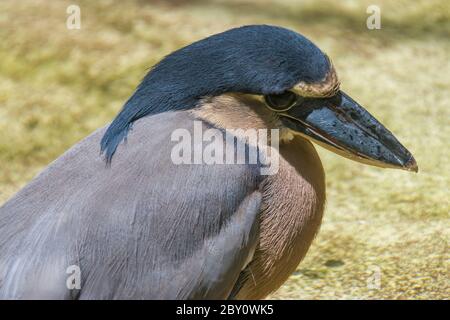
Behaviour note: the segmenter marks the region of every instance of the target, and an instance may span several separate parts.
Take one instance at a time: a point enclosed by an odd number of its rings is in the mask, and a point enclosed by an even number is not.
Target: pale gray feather
[[[125,144],[120,145],[110,167],[106,166],[99,152],[99,143],[105,129],[100,129],[76,145],[54,162],[17,194],[0,208],[0,298],[42,298],[61,299],[65,298],[96,299],[158,299],[227,298],[245,264],[255,247],[258,239],[258,216],[261,200],[257,165],[173,165],[169,154],[175,143],[170,140],[170,133],[177,128],[185,128],[192,132],[192,119],[187,112],[171,112],[143,118],[136,122]],[[81,268],[81,290],[68,290],[66,286],[66,268],[75,264]]]

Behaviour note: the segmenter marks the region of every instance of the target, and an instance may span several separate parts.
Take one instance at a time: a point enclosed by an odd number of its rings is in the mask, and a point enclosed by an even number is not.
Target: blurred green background
[[[449,298],[449,180],[450,170],[448,145],[450,110],[450,2],[446,0],[426,1],[299,1],[295,0],[273,1],[261,0],[179,1],[51,1],[1,0],[0,9],[0,204],[5,201],[50,162],[72,145],[113,118],[149,68],[166,54],[203,37],[234,27],[249,24],[272,24],[287,27],[307,36],[332,58],[341,79],[343,89],[362,104],[394,133],[414,155],[420,167],[419,174],[369,167],[345,159],[319,148],[327,176],[328,197],[323,226],[307,256],[287,283],[270,297],[276,299],[342,298],[361,299],[402,299]],[[81,7],[81,30],[66,29],[67,6],[75,3]],[[372,3],[381,7],[381,30],[367,30],[367,7]]]

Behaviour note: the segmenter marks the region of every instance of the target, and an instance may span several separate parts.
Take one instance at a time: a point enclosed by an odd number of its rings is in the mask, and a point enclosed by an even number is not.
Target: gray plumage
[[[172,112],[144,118],[136,122],[126,144],[120,146],[110,169],[99,155],[99,142],[105,129],[100,129],[76,145],[54,162],[0,209],[0,298],[52,298],[108,299],[157,298],[182,299],[193,298],[220,299],[227,298],[245,264],[251,257],[257,243],[257,216],[261,201],[258,185],[257,168],[247,165],[174,165],[170,160],[170,133],[177,128],[193,129],[190,117],[186,112]],[[77,265],[81,267],[82,290],[68,290],[66,286],[66,268],[71,265]]]

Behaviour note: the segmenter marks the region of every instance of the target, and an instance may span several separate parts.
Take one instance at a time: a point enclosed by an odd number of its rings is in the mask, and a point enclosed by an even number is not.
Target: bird
[[[369,165],[418,172],[418,166],[413,156],[388,129],[340,88],[340,81],[331,59],[310,40],[296,31],[272,25],[251,25],[234,28],[202,39],[170,53],[151,68],[113,121],[80,141],[55,160],[0,208],[0,299],[263,299],[278,289],[291,275],[305,256],[320,227],[325,205],[325,173],[315,145],[319,145],[346,158]],[[208,146],[219,152],[215,163],[173,161],[174,148],[181,140],[174,132],[185,133],[193,137],[195,128],[211,133]],[[227,140],[225,133],[235,128],[231,137],[248,148],[248,153],[257,152],[257,161],[221,163],[220,149]],[[278,160],[276,173],[262,174],[265,158]],[[245,135],[255,129],[267,137],[256,142]],[[186,153],[202,150],[200,142],[194,142]],[[78,270],[78,285],[72,286],[73,275],[70,270]]]

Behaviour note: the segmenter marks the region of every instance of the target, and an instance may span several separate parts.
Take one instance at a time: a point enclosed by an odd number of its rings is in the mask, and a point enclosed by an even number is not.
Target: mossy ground
[[[340,76],[343,89],[373,113],[413,152],[420,167],[420,174],[367,167],[320,149],[321,158],[326,169],[328,202],[322,228],[307,256],[294,275],[272,298],[406,299],[449,298],[449,150],[448,146],[450,110],[450,4],[447,0],[425,1],[293,1],[244,0],[201,1],[138,1],[75,1],[81,6],[81,30],[67,30],[66,25],[66,9],[73,1],[24,1],[2,0],[0,7],[0,202],[4,201],[71,145],[112,119],[148,69],[166,54],[193,41],[235,26],[264,23],[284,26],[302,33],[319,45],[333,60]],[[380,5],[382,24],[381,30],[366,29],[367,5]]]

